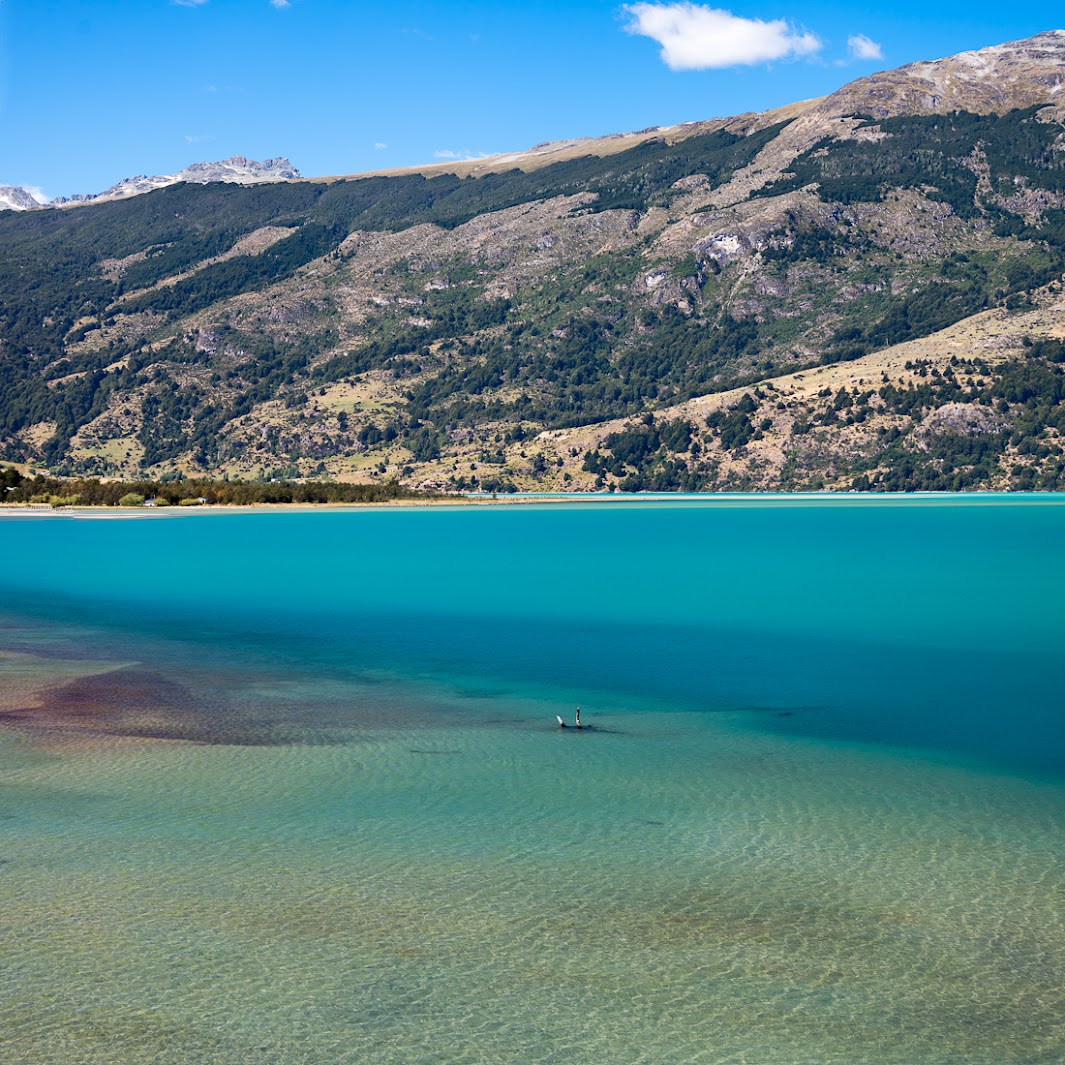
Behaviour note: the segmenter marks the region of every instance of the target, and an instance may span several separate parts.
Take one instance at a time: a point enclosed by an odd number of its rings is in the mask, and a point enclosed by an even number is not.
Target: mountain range
[[[448,489],[1041,489],[1065,487],[1065,30],[872,75],[827,96],[767,112],[536,146],[528,152],[372,174],[302,179],[286,160],[200,164],[169,178],[132,178],[85,202],[0,215],[0,459],[55,472],[125,478],[197,476],[387,480]]]
[[[243,156],[233,156],[222,161],[194,163],[174,174],[162,176],[137,175],[125,178],[99,193],[78,194],[68,197],[57,197],[50,201],[41,202],[27,189],[17,186],[0,186],[0,210],[35,210],[50,206],[91,203],[140,195],[183,182],[199,183],[226,182],[245,184],[299,179],[301,175],[286,158],[269,159],[262,162],[247,159]]]

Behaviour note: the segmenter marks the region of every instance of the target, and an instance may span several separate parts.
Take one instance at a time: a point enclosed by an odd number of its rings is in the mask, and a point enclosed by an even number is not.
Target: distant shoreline
[[[491,496],[456,496],[417,500],[403,499],[392,501],[336,503],[280,503],[214,504],[191,507],[64,506],[57,509],[47,505],[0,504],[0,519],[55,518],[108,519],[152,519],[214,514],[257,513],[346,513],[371,510],[420,510],[445,508],[462,509],[482,507],[592,505],[596,506],[707,505],[880,505],[904,502],[931,504],[960,503],[965,505],[1022,503],[1030,505],[1065,505],[1065,493],[1045,492],[921,492],[903,493],[871,492],[830,492],[760,493],[620,493],[514,494]]]

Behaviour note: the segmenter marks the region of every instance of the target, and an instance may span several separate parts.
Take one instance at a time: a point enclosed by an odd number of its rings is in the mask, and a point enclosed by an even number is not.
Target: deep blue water
[[[698,712],[754,711],[765,726],[819,737],[936,748],[1025,770],[1065,773],[1065,703],[1060,686],[1065,650],[1065,504],[986,499],[599,505],[204,515],[121,521],[20,520],[0,525],[8,566],[0,578],[0,601],[18,613],[81,622],[132,641],[156,635],[222,654],[238,651],[285,669],[343,674],[371,670],[428,680],[468,693],[546,690],[565,700]]]

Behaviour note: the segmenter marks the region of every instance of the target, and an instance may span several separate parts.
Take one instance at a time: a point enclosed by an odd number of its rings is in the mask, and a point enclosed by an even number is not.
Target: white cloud
[[[384,142],[376,142],[373,144],[373,148],[378,151],[382,150],[386,150],[388,148],[388,144]]]
[[[175,5],[193,8],[196,7],[201,6],[207,2],[207,0],[171,0]]]
[[[625,29],[628,33],[650,37],[661,45],[663,61],[673,70],[697,70],[756,64],[785,58],[812,55],[822,48],[822,41],[814,34],[800,30],[784,19],[768,21],[743,18],[726,11],[688,2],[663,4],[642,2],[625,6],[624,10],[632,17]]]
[[[278,10],[282,10],[290,8],[291,4],[290,0],[269,0],[271,6]]]
[[[883,56],[880,45],[864,34],[855,34],[848,37],[848,46],[852,57],[859,60],[882,60]]]

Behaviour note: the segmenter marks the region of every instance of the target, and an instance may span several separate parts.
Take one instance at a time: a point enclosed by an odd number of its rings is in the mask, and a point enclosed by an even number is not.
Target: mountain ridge
[[[1041,103],[1065,105],[1065,96],[1055,102],[1065,80],[1061,66],[1065,52],[1065,30],[1056,28],[1022,40],[989,46],[934,60],[922,60],[854,80],[828,95],[759,112],[652,127],[637,131],[547,141],[524,150],[499,153],[481,157],[306,178],[284,157],[257,162],[238,155],[221,161],[194,163],[174,174],[151,177],[142,174],[125,178],[99,193],[76,194],[40,204],[27,190],[9,186],[0,188],[0,204],[5,194],[21,193],[16,209],[81,204],[145,193],[182,181],[332,181],[407,174],[475,176],[511,168],[529,169],[580,154],[608,155],[654,138],[680,139],[721,129],[750,128],[808,115],[822,121],[861,112],[882,119],[898,113],[943,113],[954,110],[988,113]],[[1032,74],[1032,66],[1047,68],[1041,76]]]
[[[272,158],[260,162],[236,155],[220,161],[193,163],[174,174],[154,176],[140,175],[125,178],[101,192],[57,197],[42,203],[24,188],[15,186],[0,186],[0,209],[35,210],[47,207],[77,206],[140,195],[183,182],[201,183],[222,182],[242,184],[294,180],[301,179],[300,172],[284,157]]]
[[[996,488],[1065,486],[1065,305],[1065,117],[1060,110],[1065,33],[1054,33],[856,80],[830,96],[758,114],[537,146],[528,153],[339,179],[172,185],[141,195],[0,219],[10,262],[0,265],[0,458],[63,472],[124,478],[143,476],[322,477],[359,481],[390,479],[447,490],[490,489]]]

